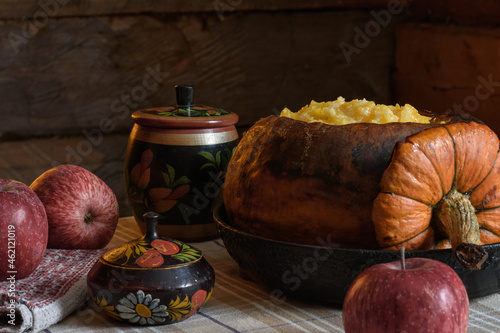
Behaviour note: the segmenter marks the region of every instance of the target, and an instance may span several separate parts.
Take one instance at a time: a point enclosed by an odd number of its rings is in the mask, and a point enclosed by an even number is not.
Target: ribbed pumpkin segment
[[[411,143],[420,150],[430,161],[440,177],[442,188],[442,195],[444,195],[450,191],[453,185],[455,174],[455,164],[454,143],[447,130],[441,126],[431,131],[421,131],[418,136],[410,136],[407,141]]]
[[[459,192],[464,193],[472,190],[480,184],[489,173],[494,165],[499,147],[499,143],[498,138],[494,132],[487,127],[473,122],[468,123],[455,123],[446,126],[454,140],[455,145],[456,167],[455,187]]]
[[[470,196],[470,200],[474,207],[478,209],[488,209],[493,208],[500,207],[500,159],[497,153],[497,158],[492,170],[481,183],[478,187],[474,189]],[[500,219],[496,220],[500,222]]]
[[[389,246],[382,249],[386,250],[390,250],[394,251],[399,250],[403,247],[407,250],[418,250],[424,247],[428,249],[439,249],[437,248],[433,248],[434,244],[435,234],[435,230],[431,228],[427,228],[421,233],[410,239],[400,244]]]
[[[471,122],[469,123],[454,123],[426,130],[407,138],[406,142],[396,145],[389,165],[383,175],[380,185],[381,191],[374,203],[372,215],[377,240],[381,248],[397,248],[403,246],[414,249],[428,249],[445,247],[451,245],[453,253],[458,262],[468,269],[479,269],[489,255],[480,245],[500,242],[500,171],[499,142],[495,133],[486,126]],[[423,211],[407,200],[395,199],[400,196],[413,199],[432,207],[432,212],[418,218]],[[435,236],[433,242],[428,242],[428,237],[423,237],[422,231],[427,229],[429,234]],[[390,196],[388,193],[397,193],[399,196]]]
[[[372,216],[379,245],[384,248],[396,245],[399,247],[404,245],[407,250],[433,246],[434,241],[434,234],[433,230],[428,228],[432,213],[431,207],[414,200],[394,194],[380,193],[375,201]],[[419,237],[414,236],[419,235]]]
[[[490,244],[495,243],[500,241],[500,223],[497,222],[500,221],[500,208],[496,208],[483,211],[476,214],[477,219],[480,226],[480,236],[481,244]]]
[[[430,160],[414,144],[408,143],[398,143],[395,148],[393,157],[391,162],[383,176],[380,184],[382,192],[388,193],[392,193],[407,197],[428,205],[435,205],[441,198],[443,194],[440,178]]]

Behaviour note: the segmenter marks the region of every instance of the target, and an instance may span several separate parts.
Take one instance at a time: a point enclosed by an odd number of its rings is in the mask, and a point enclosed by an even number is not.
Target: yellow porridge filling
[[[286,108],[282,110],[280,116],[307,122],[321,122],[333,125],[341,125],[355,123],[376,123],[381,124],[395,122],[429,123],[431,118],[419,114],[417,110],[412,106],[408,104],[401,106],[399,104],[391,105],[376,104],[372,101],[355,99],[347,103],[343,97],[338,97],[336,101],[321,102],[311,101],[311,103],[303,107],[298,112],[293,112]]]

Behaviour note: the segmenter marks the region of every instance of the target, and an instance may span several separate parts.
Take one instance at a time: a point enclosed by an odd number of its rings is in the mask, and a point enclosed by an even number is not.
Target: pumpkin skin
[[[439,127],[429,129],[408,137],[404,143],[400,142],[396,146],[390,163],[383,175],[380,185],[381,191],[373,204],[373,219],[378,243],[383,248],[394,250],[404,247],[410,250],[456,248],[464,243],[481,245],[500,242],[500,174],[499,141],[496,134],[485,125],[472,122],[449,124]]]
[[[243,231],[271,239],[303,244],[350,248],[379,248],[371,218],[373,202],[379,192],[379,183],[396,143],[413,134],[442,124],[393,123],[383,124],[362,123],[343,125],[329,125],[321,123],[308,123],[283,117],[269,116],[258,121],[244,134],[233,155],[227,169],[223,193],[226,211],[233,226]]]

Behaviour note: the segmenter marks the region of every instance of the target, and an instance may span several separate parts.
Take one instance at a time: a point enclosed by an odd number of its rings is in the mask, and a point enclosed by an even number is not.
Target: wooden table
[[[302,302],[288,299],[284,301],[273,299],[269,289],[240,277],[238,266],[225,250],[223,242],[219,239],[212,241],[192,244],[203,251],[204,255],[216,271],[216,284],[211,299],[197,314],[183,322],[165,326],[147,327],[132,326],[109,318],[90,302],[63,321],[48,328],[44,332],[61,333],[98,332],[102,333],[113,332],[204,332],[344,332],[342,322],[342,313],[340,307]],[[495,294],[487,297],[471,300],[470,309],[469,332],[500,332],[500,294]],[[140,232],[133,218],[122,218],[110,246],[119,245],[140,236]]]

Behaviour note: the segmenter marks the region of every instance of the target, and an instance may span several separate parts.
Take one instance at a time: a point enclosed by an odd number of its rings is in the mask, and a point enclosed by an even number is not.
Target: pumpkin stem
[[[480,238],[479,225],[475,213],[475,209],[471,203],[467,195],[460,193],[456,189],[452,189],[442,200],[437,207],[437,216],[442,224],[441,227],[444,232],[449,238],[455,259],[463,266],[468,269],[475,270],[480,269],[485,260],[488,258],[488,254],[480,245]]]

